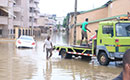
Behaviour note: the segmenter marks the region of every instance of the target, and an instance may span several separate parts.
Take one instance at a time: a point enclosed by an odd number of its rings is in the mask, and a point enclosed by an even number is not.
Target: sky
[[[58,18],[59,17],[64,17],[68,14],[66,13],[73,12],[74,12],[74,6],[75,0],[40,0],[40,4],[39,5],[41,14],[56,14]],[[110,0],[76,0],[78,1],[77,6],[77,11],[86,11],[94,8],[99,7],[106,3],[106,2]]]

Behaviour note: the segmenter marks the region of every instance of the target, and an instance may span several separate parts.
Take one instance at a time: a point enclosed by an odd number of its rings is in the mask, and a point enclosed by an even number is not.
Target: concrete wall
[[[29,0],[21,0],[22,15],[21,14],[22,18],[23,24],[21,27],[28,27],[29,29]]]
[[[130,0],[116,0],[108,6],[108,10],[109,14],[108,12],[108,17],[114,16],[118,15],[125,14],[128,12],[130,12]]]
[[[48,23],[49,22],[48,17],[43,16],[45,17],[40,17],[38,18],[38,22],[39,26],[45,26],[47,22]]]
[[[89,21],[93,21],[99,19],[106,18],[108,15],[108,8],[106,8],[108,7],[96,10],[82,14],[78,15],[77,18],[77,22],[80,23],[84,22],[86,18],[89,18]]]
[[[8,7],[8,0],[0,0],[0,6],[7,7]]]
[[[74,17],[75,16],[71,15],[69,21],[69,26],[72,26],[74,23]]]

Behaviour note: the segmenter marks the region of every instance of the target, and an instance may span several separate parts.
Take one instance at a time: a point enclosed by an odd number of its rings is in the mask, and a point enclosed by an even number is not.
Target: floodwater
[[[41,38],[37,40],[37,45],[35,49],[17,49],[15,46],[15,45],[14,41],[0,41],[0,80],[111,80],[117,76],[122,70],[122,68],[120,67],[116,67],[113,63],[108,66],[101,66],[97,64],[93,65],[88,61],[84,61],[80,59],[61,59],[59,55],[58,57],[58,53],[57,51],[53,51],[53,55],[51,59],[47,61],[46,58],[46,53],[42,51],[44,50],[42,49],[44,38]],[[63,45],[68,43],[67,38],[65,33],[57,33],[52,35],[53,36],[52,40],[54,44],[63,44]]]

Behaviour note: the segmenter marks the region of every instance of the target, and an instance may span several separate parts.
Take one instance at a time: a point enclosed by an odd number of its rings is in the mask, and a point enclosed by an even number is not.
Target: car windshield
[[[130,23],[119,23],[117,24],[116,25],[116,35],[119,37],[129,37],[130,35]]]
[[[20,39],[27,40],[33,40],[33,38],[31,37],[21,36]]]

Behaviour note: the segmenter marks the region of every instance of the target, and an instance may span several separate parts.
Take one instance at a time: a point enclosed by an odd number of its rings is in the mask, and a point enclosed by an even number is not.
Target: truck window
[[[130,36],[130,23],[117,23],[116,26],[116,35],[119,37],[126,37]]]
[[[113,26],[103,26],[103,34],[113,34]]]

